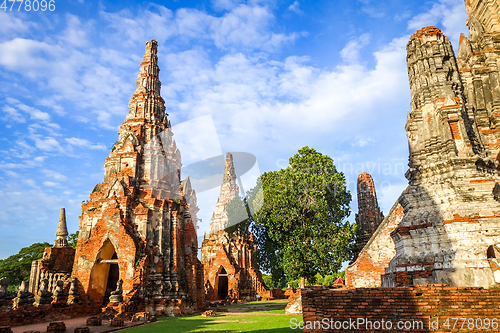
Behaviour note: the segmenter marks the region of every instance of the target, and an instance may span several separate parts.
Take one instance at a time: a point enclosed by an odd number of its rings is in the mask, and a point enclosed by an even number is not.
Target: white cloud
[[[33,188],[38,189],[40,188],[37,186],[35,181],[31,179],[24,179],[23,182],[27,185]]]
[[[29,28],[33,25],[29,22],[25,22],[19,18],[5,11],[0,11],[0,22],[3,22],[0,25],[0,32],[4,37],[13,33],[23,33],[29,30]]]
[[[56,182],[49,181],[45,181],[44,183],[43,181],[43,185],[47,187],[60,187],[60,184]]]
[[[217,47],[224,49],[229,47],[262,48],[266,51],[273,52],[285,43],[293,41],[297,38],[296,34],[277,37],[277,35],[269,30],[270,24],[274,20],[274,16],[266,7],[241,5],[228,13],[221,18],[217,20],[211,25],[212,37]]]
[[[212,0],[212,4],[215,10],[231,10],[236,7],[236,6],[242,2],[241,0]]]
[[[466,31],[466,27],[464,23],[466,22],[467,16],[465,9],[464,2],[460,0],[439,0],[426,12],[420,14],[412,18],[408,23],[408,29],[412,31],[428,26],[436,26],[442,29],[443,31],[453,43],[454,48],[458,50],[458,41],[461,33]]]
[[[70,138],[65,138],[65,141],[72,146],[82,147],[91,149],[106,150],[106,146],[103,144],[92,144],[90,141],[83,139],[72,137]]]
[[[48,152],[56,151],[63,152],[63,149],[59,142],[54,138],[53,137],[49,137],[41,138],[43,137],[36,135],[38,136],[33,136],[34,141],[37,148],[44,151],[50,151]]]
[[[361,148],[371,144],[375,142],[375,140],[368,138],[366,139],[360,138],[351,144],[354,146],[361,147]]]
[[[221,155],[222,151],[215,127],[211,115],[206,115],[176,125],[172,127],[173,137],[182,155],[182,161],[183,165],[186,165]]]
[[[76,47],[82,47],[87,46],[89,42],[87,34],[91,31],[92,27],[92,21],[88,21],[83,25],[81,21],[76,15],[67,14],[66,20],[67,22],[67,28],[63,32],[60,38],[64,42]]]
[[[11,177],[16,178],[20,177],[21,176],[17,173],[11,170],[3,170],[5,173]]]
[[[294,1],[294,3],[288,7],[289,10],[295,12],[299,14],[303,13],[302,10],[300,10],[299,6],[299,2],[298,1]]]
[[[15,122],[21,123],[25,123],[25,118],[14,108],[10,106],[6,105],[4,105],[2,109],[3,112],[7,114],[3,119],[8,121],[11,120]]]
[[[24,160],[23,163],[6,163],[3,161],[0,162],[0,169],[21,169],[39,167],[42,163],[44,159],[44,157],[37,157],[32,160]]]
[[[66,181],[68,178],[58,172],[51,170],[44,169],[42,172],[47,178],[59,181]]]
[[[34,120],[40,120],[44,122],[46,122],[50,120],[50,115],[35,108],[28,106],[24,104],[19,104],[18,103],[17,108],[25,112],[30,115],[30,118]]]
[[[32,78],[38,76],[38,70],[48,66],[49,61],[44,58],[44,56],[52,57],[62,51],[47,43],[28,39],[16,38],[12,40],[0,43],[0,64],[14,71],[21,71]]]
[[[357,38],[352,40],[341,50],[340,55],[344,62],[349,63],[355,63],[359,62],[359,53],[362,48],[369,43],[370,39],[370,35],[366,33]]]
[[[175,13],[163,6],[153,5],[150,10],[140,10],[136,13],[126,10],[116,13],[101,12],[101,16],[106,19],[111,27],[117,31],[116,37],[125,43],[140,42],[150,39],[154,36],[157,41],[163,43],[170,38],[177,37],[181,39],[201,39],[213,42],[217,48],[224,50],[242,47],[250,50],[261,49],[268,52],[274,52],[283,46],[292,42],[300,36],[296,33],[288,34],[272,32],[270,28],[275,19],[274,15],[267,7],[256,4],[238,4],[234,1],[224,1],[219,3],[225,8],[232,8],[220,17],[210,15],[200,10],[189,8],[180,8]]]

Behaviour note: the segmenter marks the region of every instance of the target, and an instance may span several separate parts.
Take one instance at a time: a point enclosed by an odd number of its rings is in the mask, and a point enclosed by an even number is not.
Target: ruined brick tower
[[[396,254],[390,263],[383,278],[383,286],[414,284],[445,283],[457,286],[477,286],[488,287],[500,283],[500,267],[497,262],[500,243],[500,177],[499,173],[500,125],[500,85],[499,78],[500,56],[500,0],[466,0],[466,7],[468,14],[469,38],[461,36],[458,58],[456,60],[451,44],[438,28],[426,27],[413,34],[407,46],[407,62],[411,93],[411,107],[406,126],[410,151],[409,168],[406,174],[410,184],[398,200],[404,210],[404,217],[391,235],[395,244]]]
[[[118,138],[104,164],[104,181],[95,186],[88,202],[83,203],[73,274],[87,295],[98,305],[106,305],[110,295],[116,288],[117,281],[122,280],[124,302],[140,300],[148,311],[170,313],[204,307],[203,275],[202,267],[197,257],[196,212],[196,198],[187,178],[181,185],[180,176],[181,157],[170,130],[170,123],[166,117],[164,102],[160,95],[159,68],[157,62],[157,42],[153,40],[146,43],[146,49],[136,82],[136,89],[129,103],[127,116],[120,128]]]
[[[72,247],[68,246],[67,235],[68,237],[65,212],[65,208],[61,208],[56,235],[56,239],[53,247],[47,248],[44,251],[43,257],[40,259],[32,262],[29,284],[29,291],[34,294],[37,294],[40,288],[41,283],[44,279],[48,279],[48,286],[49,290],[54,291],[58,280],[62,280],[68,284],[72,269],[75,256],[75,251]]]
[[[229,220],[225,207],[233,198],[237,196],[239,191],[231,152],[226,155],[226,163],[219,198],[217,202],[210,226],[210,235],[205,235],[201,250],[201,261],[204,267],[205,288],[207,300],[234,299],[255,299],[257,293],[262,297],[270,298],[271,294],[263,282],[261,273],[253,267],[252,256],[256,249],[252,234],[247,231],[242,234],[228,233],[224,229],[228,227]]]
[[[377,199],[374,182],[370,174],[363,172],[358,176],[357,187],[358,212],[355,217],[356,223],[360,229],[360,233],[357,238],[355,259],[358,254],[363,248],[375,232],[384,218],[383,214],[380,210]]]

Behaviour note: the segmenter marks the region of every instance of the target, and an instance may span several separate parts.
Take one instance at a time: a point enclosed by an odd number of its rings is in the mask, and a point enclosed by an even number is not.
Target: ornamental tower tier
[[[226,161],[225,168],[223,176],[223,181],[220,190],[220,194],[211,220],[210,227],[210,234],[215,233],[228,227],[228,222],[229,222],[227,214],[225,207],[231,200],[239,194],[239,188],[237,184],[237,178],[235,172],[233,161],[233,156],[231,153],[227,153],[226,157]]]

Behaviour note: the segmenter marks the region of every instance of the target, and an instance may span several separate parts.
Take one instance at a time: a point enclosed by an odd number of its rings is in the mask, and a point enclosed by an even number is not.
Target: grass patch
[[[227,306],[228,310],[231,312],[250,312],[276,314],[285,314],[285,309],[288,303],[288,300],[277,300],[279,301],[273,300],[275,301],[258,301],[243,303]]]
[[[281,333],[296,332],[290,328],[290,320],[293,318],[297,319],[297,322],[302,320],[302,316],[291,316],[285,315],[285,308],[288,303],[288,300],[275,300],[271,301],[266,301],[250,302],[231,305],[226,307],[230,313],[220,312],[214,317],[188,316],[182,317],[166,317],[160,318],[158,322],[128,329],[125,333],[155,333],[159,332],[178,333],[203,332],[225,332],[229,333],[248,332]]]
[[[280,333],[297,332],[290,328],[290,320],[295,317],[298,321],[302,321],[302,316],[272,315],[261,314],[257,315],[242,314],[235,315],[219,314],[214,317],[188,316],[184,317],[167,317],[159,318],[158,322],[131,328],[124,331],[127,333],[152,333],[163,332],[174,333],[207,332],[226,332],[230,333],[247,332]]]

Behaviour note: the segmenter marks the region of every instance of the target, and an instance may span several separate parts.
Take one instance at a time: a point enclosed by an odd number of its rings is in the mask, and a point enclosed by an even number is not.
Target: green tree
[[[267,236],[266,226],[261,225],[257,226],[254,219],[255,213],[263,204],[263,195],[261,183],[259,178],[255,187],[247,191],[245,198],[237,197],[233,198],[229,203],[225,205],[225,209],[228,215],[228,227],[224,230],[230,234],[236,234],[245,237],[249,237],[251,231],[254,243],[257,245],[257,249],[252,260],[254,265],[264,272],[269,272],[271,277],[269,285],[266,281],[267,287],[277,286],[281,287],[286,285],[286,278],[283,270],[278,263],[277,255],[279,255],[275,242]]]
[[[0,261],[0,277],[7,277],[9,281],[9,291],[14,292],[23,280],[28,280],[30,275],[32,261],[41,259],[43,255],[44,249],[53,246],[45,241],[44,243],[35,243],[28,247],[22,248],[18,253]]]
[[[78,229],[75,233],[69,234],[67,238],[68,242],[68,245],[72,247],[74,249],[76,249],[77,242],[78,240],[79,233]]]
[[[289,279],[307,279],[311,284],[315,282],[316,274],[327,275],[337,272],[343,263],[352,257],[354,234],[353,228],[346,219],[350,212],[351,195],[346,187],[344,175],[336,170],[332,159],[308,147],[304,147],[295,155],[289,159],[289,166],[282,170],[263,173],[261,177],[263,200],[261,209],[254,215],[254,230],[261,251],[259,261],[264,267],[282,271]]]

